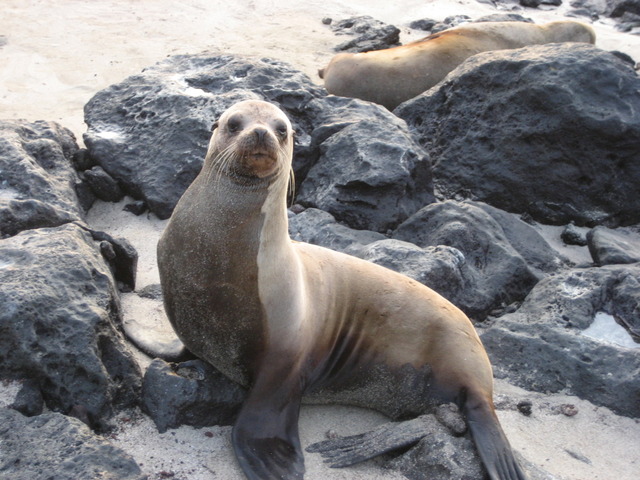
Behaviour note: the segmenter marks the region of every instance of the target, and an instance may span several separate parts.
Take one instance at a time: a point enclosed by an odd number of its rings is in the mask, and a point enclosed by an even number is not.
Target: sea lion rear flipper
[[[311,453],[320,453],[326,462],[333,468],[343,468],[375,457],[388,452],[413,445],[430,432],[421,416],[412,420],[396,423],[387,423],[371,431],[356,435],[336,438],[314,443],[305,450]]]
[[[488,403],[482,402],[471,406],[468,400],[464,408],[468,424],[479,455],[491,480],[528,480],[526,476],[516,460],[510,445],[501,427],[494,411]]]
[[[264,480],[276,478],[291,480],[302,480],[305,471],[303,456],[298,433],[298,417],[302,393],[299,378],[290,379],[291,368],[287,373],[274,370],[272,364],[268,375],[259,375],[245,402],[234,427],[232,437],[235,454],[240,465],[249,480]]]

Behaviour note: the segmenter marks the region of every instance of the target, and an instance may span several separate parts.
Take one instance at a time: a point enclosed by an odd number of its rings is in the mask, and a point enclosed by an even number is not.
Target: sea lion
[[[237,458],[248,479],[303,479],[304,463],[298,433],[298,413],[303,394],[315,400],[343,402],[377,409],[394,417],[416,415],[427,410],[434,401],[457,402],[465,414],[482,461],[493,480],[525,479],[496,417],[492,401],[492,371],[487,355],[469,319],[455,306],[424,285],[378,265],[311,244],[295,242],[289,238],[286,202],[292,161],[292,126],[282,110],[263,101],[242,101],[223,113],[214,129],[202,171],[181,198],[158,244],[158,261],[166,311],[180,339],[195,354],[250,390],[234,427],[232,437]]]
[[[595,43],[595,32],[590,26],[574,21],[558,21],[540,25],[523,22],[486,22],[472,23],[452,28],[405,45],[388,49],[361,53],[341,53],[333,57],[327,66],[319,71],[319,76],[324,79],[325,88],[330,94],[372,101],[392,110],[401,103],[420,94],[434,86],[466,59],[480,52],[495,50],[520,48],[531,45],[564,42],[576,42]]]

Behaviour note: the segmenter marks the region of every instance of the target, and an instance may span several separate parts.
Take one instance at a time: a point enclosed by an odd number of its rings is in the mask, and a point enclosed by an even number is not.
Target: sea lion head
[[[293,146],[293,131],[290,121],[282,111],[274,105],[263,101],[250,100],[237,103],[224,112],[214,126],[205,162],[221,174],[227,176],[236,183],[251,185],[261,183],[267,183],[280,176],[282,172],[287,172],[287,177],[291,167],[291,161]]]
[[[576,21],[554,21],[540,26],[545,30],[549,42],[577,42],[595,44],[596,36],[594,29],[590,26]]]

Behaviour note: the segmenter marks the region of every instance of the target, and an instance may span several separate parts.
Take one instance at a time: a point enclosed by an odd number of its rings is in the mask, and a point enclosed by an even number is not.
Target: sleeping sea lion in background
[[[324,80],[325,88],[330,94],[367,100],[383,105],[390,110],[431,88],[469,57],[485,51],[520,48],[531,45],[565,42],[595,43],[595,32],[590,26],[574,21],[558,21],[540,25],[523,22],[487,22],[471,23],[445,30],[422,39],[399,47],[362,53],[339,53],[318,73]]]
[[[280,108],[262,101],[243,101],[231,107],[221,116],[212,136],[202,171],[179,201],[158,245],[158,261],[167,314],[180,339],[194,354],[207,361],[231,379],[250,389],[233,430],[233,445],[240,465],[249,479],[303,479],[304,463],[298,432],[298,413],[303,396],[377,409],[393,417],[417,415],[426,411],[436,402],[456,402],[463,410],[482,461],[493,480],[521,480],[525,478],[497,419],[492,400],[493,378],[489,360],[472,324],[459,309],[427,287],[384,267],[321,247],[289,239],[286,202],[290,176],[293,145],[291,124]]]

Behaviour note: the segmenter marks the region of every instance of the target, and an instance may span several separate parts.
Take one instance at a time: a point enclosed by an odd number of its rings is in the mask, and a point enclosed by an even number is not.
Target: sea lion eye
[[[278,122],[275,126],[275,130],[279,136],[280,135],[282,137],[286,136],[287,132],[287,127],[285,123],[283,122]]]
[[[233,117],[228,120],[227,125],[227,129],[230,133],[234,133],[238,132],[241,128],[242,124],[241,120],[238,118]]]

